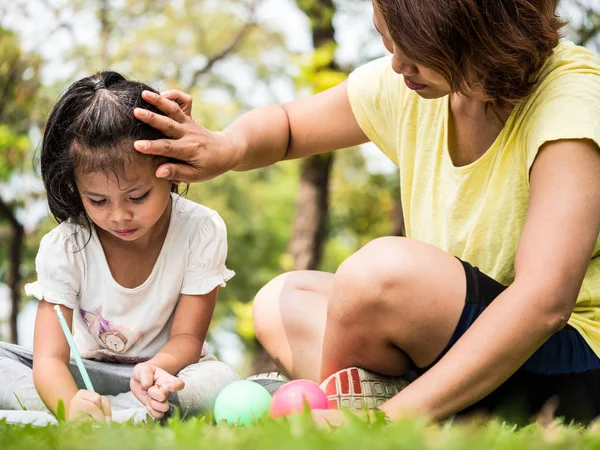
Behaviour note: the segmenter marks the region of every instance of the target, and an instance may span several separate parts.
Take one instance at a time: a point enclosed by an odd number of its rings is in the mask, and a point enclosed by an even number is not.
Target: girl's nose
[[[121,223],[131,221],[133,217],[133,214],[126,208],[120,208],[120,207],[112,210],[110,218],[111,221],[117,223]]]

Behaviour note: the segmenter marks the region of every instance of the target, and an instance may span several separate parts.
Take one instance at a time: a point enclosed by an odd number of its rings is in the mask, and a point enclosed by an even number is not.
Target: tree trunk
[[[588,19],[580,25],[580,29],[575,30],[577,34],[576,45],[587,46],[597,40],[600,35],[600,11],[597,10],[597,7],[586,6],[583,2],[575,1],[575,5],[580,9],[580,13]]]
[[[20,292],[21,274],[20,269],[22,254],[22,250],[24,238],[24,228],[18,221],[11,207],[0,198],[0,213],[7,218],[11,225],[13,237],[10,247],[10,266],[8,279],[8,283],[11,294],[11,311],[9,324],[10,326],[10,342],[14,343],[18,343],[18,334],[17,321],[20,303]]]
[[[313,270],[317,268],[320,262],[325,235],[325,230],[328,213],[329,197],[329,182],[334,159],[334,154],[311,156],[302,162],[300,185],[297,201],[296,216],[294,220],[292,234],[288,248],[288,253],[293,258],[295,270]],[[298,7],[307,15],[310,21],[313,43],[316,52],[322,47],[335,43],[334,35],[333,18],[336,8],[332,0],[297,0]],[[332,57],[330,62],[321,69],[327,71],[338,70]]]
[[[329,188],[330,174],[334,158],[332,153],[323,155],[316,155],[305,160],[302,165],[301,180],[297,201],[296,216],[293,225],[293,231],[287,252],[292,256],[295,270],[313,270],[317,268],[322,255],[323,244],[325,239],[325,229],[327,220],[329,203]]]
[[[329,154],[312,156],[302,161],[301,177],[296,206],[296,214],[293,224],[292,235],[289,243],[287,252],[292,258],[295,270],[312,270],[317,268],[321,259],[329,207],[329,190],[330,176],[334,160],[334,154]],[[332,0],[297,0],[297,5],[310,19],[312,39],[315,50],[335,42],[334,35],[333,18],[336,8]],[[257,347],[254,360],[253,370],[258,373],[274,370],[274,365],[262,346],[256,341]],[[325,66],[321,70],[337,70],[333,57],[329,64]]]
[[[106,71],[109,66],[111,58],[110,56],[109,41],[112,31],[113,26],[109,19],[109,9],[108,0],[100,0],[99,5],[98,16],[100,24],[100,46],[99,50],[101,62]]]

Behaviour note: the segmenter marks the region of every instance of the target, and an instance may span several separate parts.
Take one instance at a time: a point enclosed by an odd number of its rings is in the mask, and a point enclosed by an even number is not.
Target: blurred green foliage
[[[36,108],[44,103],[41,94],[41,73],[42,59],[36,53],[23,51],[17,33],[0,27],[0,183],[6,183],[14,176],[24,176],[32,171],[33,148],[29,135],[30,130],[40,122],[40,110]],[[14,237],[14,222],[16,214],[36,194],[28,192],[12,192],[0,189],[0,201],[2,208],[0,214],[0,283],[7,283],[10,264],[9,257],[10,244]],[[33,269],[33,258],[40,239],[36,236],[30,236],[25,241],[22,250],[24,260],[20,267],[22,276],[27,276]]]

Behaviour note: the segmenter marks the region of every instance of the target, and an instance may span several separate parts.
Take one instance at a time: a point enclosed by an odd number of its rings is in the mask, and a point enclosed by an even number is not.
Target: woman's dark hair
[[[562,27],[566,24],[556,14],[558,0],[375,0],[384,18],[393,40],[410,59],[443,75],[449,83],[453,91],[465,93],[471,88],[482,91],[491,105],[496,108],[511,107],[530,94],[536,84],[540,70],[559,42]]]
[[[145,108],[158,114],[165,115],[141,97],[142,90],[157,91],[142,83],[127,80],[116,72],[107,71],[97,73],[73,83],[60,98],[54,107],[47,122],[42,142],[41,157],[41,172],[47,195],[50,211],[59,223],[71,218],[82,224],[89,224],[75,181],[75,169],[84,173],[100,171],[107,174],[114,173],[117,177],[126,179],[125,168],[136,158],[153,158],[157,166],[167,159],[139,154],[133,147],[134,140],[145,140],[160,139],[165,137],[161,132],[135,118],[133,112],[136,107]],[[177,186],[173,184],[172,191],[177,193]]]

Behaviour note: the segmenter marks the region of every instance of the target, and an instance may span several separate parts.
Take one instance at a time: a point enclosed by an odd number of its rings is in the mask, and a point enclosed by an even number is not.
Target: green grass
[[[0,421],[0,450],[23,449],[32,450],[69,449],[102,450],[144,450],[159,449],[163,450],[254,449],[276,450],[323,449],[408,449],[412,450],[427,449],[511,450],[532,449],[600,449],[600,430],[585,430],[578,427],[555,424],[545,428],[535,425],[519,429],[495,421],[483,423],[432,425],[413,420],[390,425],[380,423],[368,424],[357,419],[347,426],[334,430],[328,430],[318,427],[305,416],[286,421],[266,419],[250,427],[233,428],[224,425],[214,426],[206,418],[192,419],[185,422],[173,418],[164,426],[156,424],[145,425],[115,424],[111,426],[69,423],[46,428],[16,427]]]

